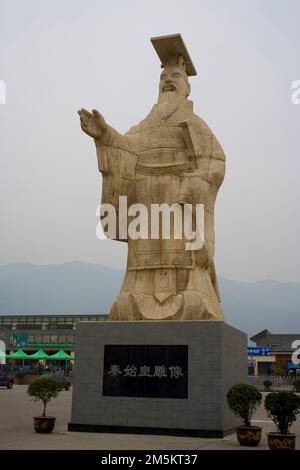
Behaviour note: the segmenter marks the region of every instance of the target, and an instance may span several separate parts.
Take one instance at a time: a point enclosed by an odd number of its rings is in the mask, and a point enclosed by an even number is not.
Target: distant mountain
[[[81,262],[71,262],[59,265],[34,265],[26,263],[20,263],[0,266],[0,314],[64,314],[87,313],[107,313],[120,288],[123,276],[123,271],[100,265]]]
[[[222,299],[222,304],[226,320],[231,325],[246,332],[250,337],[262,330],[267,329],[274,333],[300,333],[300,285],[295,283],[284,283],[271,280],[267,280],[250,283],[234,281],[221,278],[220,284]]]
[[[64,314],[107,313],[120,289],[124,273],[120,270],[101,265],[81,262],[71,262],[59,265],[45,265],[41,266],[24,263],[12,264],[0,267],[0,314]],[[222,304],[227,322],[233,326],[244,331],[250,336],[266,328],[275,333],[285,333],[300,332],[300,285],[295,283],[284,283],[268,280],[250,283],[221,279],[219,280],[222,296]]]

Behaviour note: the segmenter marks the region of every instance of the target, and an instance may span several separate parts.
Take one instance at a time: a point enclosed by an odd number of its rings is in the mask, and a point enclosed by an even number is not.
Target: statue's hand
[[[91,113],[83,108],[78,111],[80,118],[81,127],[84,132],[90,136],[96,139],[100,138],[105,130],[107,129],[107,125],[103,117],[97,110],[93,109]]]

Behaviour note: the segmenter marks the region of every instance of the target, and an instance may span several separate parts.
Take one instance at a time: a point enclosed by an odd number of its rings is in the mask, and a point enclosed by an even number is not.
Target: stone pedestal
[[[221,437],[233,431],[240,422],[230,411],[226,403],[226,394],[230,386],[236,383],[247,383],[247,338],[245,334],[221,321],[164,321],[108,322],[81,322],[77,328],[76,342],[73,397],[71,421],[69,425],[69,431],[113,432],[178,435],[209,437]]]

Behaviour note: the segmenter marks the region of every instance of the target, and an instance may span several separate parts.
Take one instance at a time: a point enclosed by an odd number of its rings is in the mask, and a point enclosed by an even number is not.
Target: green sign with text
[[[71,349],[75,347],[75,337],[74,333],[61,333],[57,334],[41,333],[36,334],[11,334],[9,337],[9,347],[14,349],[23,348],[31,349],[39,348],[66,348]]]

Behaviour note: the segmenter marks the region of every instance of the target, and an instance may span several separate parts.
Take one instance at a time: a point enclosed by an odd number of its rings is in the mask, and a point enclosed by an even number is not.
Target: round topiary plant
[[[36,401],[40,400],[43,404],[43,412],[42,417],[46,417],[46,407],[49,402],[53,399],[57,397],[58,393],[63,389],[62,383],[55,379],[51,377],[42,377],[32,382],[28,387],[28,394]]]
[[[250,427],[252,417],[255,411],[262,401],[262,395],[258,389],[255,386],[247,384],[236,384],[231,387],[228,392],[226,397],[228,405],[233,412],[243,420],[245,426]]]
[[[292,423],[297,419],[297,415],[300,411],[300,399],[297,395],[292,392],[288,391],[281,391],[277,392],[273,392],[266,396],[264,404],[268,417],[270,417],[275,424],[277,428],[277,432],[281,434],[288,434],[290,430]]]
[[[300,410],[300,397],[295,394],[296,393],[285,391],[281,391],[279,392],[273,392],[266,396],[264,404],[268,415],[276,425],[277,432],[270,432],[267,434],[268,438],[268,445],[271,450],[295,450],[296,435],[289,432],[292,424],[295,421]]]
[[[271,389],[272,383],[269,379],[268,379],[264,381],[263,384],[265,388],[266,391],[269,391]]]

